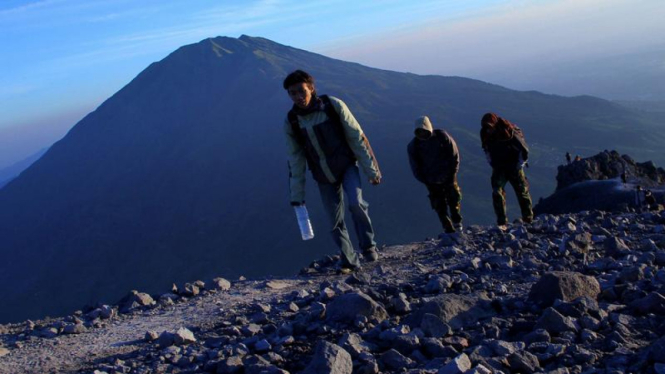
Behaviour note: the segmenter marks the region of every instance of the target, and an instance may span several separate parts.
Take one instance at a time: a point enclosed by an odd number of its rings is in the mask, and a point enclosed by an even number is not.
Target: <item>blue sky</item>
[[[425,74],[461,75],[510,85],[511,77],[505,73],[518,69],[523,76],[537,64],[550,64],[647,49],[665,40],[664,14],[661,0],[482,0],[432,1],[394,0],[372,1],[349,0],[307,1],[279,0],[227,1],[193,0],[188,1],[158,0],[2,0],[0,6],[0,167],[10,159],[19,159],[42,144],[59,138],[84,115],[126,84],[152,62],[160,60],[178,47],[219,35],[236,37],[242,34],[265,37],[277,42],[376,67]]]

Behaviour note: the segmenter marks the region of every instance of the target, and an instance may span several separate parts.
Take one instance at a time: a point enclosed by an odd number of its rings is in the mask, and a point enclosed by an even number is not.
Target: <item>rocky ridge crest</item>
[[[610,151],[606,150],[596,155],[573,162],[567,165],[560,165],[556,176],[557,184],[556,190],[558,191],[576,183],[593,180],[604,180],[620,178],[622,173],[626,173],[627,180],[631,183],[648,187],[653,187],[665,184],[665,171],[662,167],[658,167],[651,161],[641,162],[637,162],[627,155],[621,155],[615,150]]]

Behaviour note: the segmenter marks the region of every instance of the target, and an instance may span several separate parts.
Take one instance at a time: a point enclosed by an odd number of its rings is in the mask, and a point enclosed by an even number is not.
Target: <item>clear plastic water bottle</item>
[[[313,229],[311,224],[306,206],[304,205],[294,206],[294,207],[299,227],[301,234],[303,240],[311,240],[314,236]]]

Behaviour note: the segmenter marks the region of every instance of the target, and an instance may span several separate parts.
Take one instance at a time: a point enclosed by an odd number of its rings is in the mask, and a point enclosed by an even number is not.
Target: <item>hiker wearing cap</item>
[[[486,113],[481,120],[481,129],[480,134],[482,146],[488,162],[492,168],[491,185],[494,211],[497,217],[497,223],[501,228],[508,223],[506,212],[505,185],[510,183],[515,191],[521,211],[523,223],[531,223],[533,219],[532,202],[529,190],[529,186],[524,169],[527,165],[529,151],[521,129],[511,122],[492,113]]]
[[[334,97],[323,95],[317,96],[313,76],[301,70],[296,70],[285,78],[283,86],[294,104],[288,114],[284,126],[289,156],[290,196],[291,204],[295,206],[305,204],[306,165],[311,170],[313,178],[317,183],[324,206],[330,218],[333,239],[341,251],[340,271],[345,273],[360,268],[360,261],[351,243],[344,219],[344,193],[345,191],[361,249],[365,258],[371,262],[378,259],[374,231],[368,212],[368,205],[362,196],[361,184],[358,163],[372,185],[378,185],[381,181],[381,173],[372,149],[360,125],[344,102]]]
[[[427,187],[432,209],[436,211],[445,233],[453,233],[462,229],[461,202],[461,193],[457,181],[457,173],[459,169],[460,158],[457,146],[454,140],[446,131],[439,129],[433,129],[431,122],[427,116],[422,116],[415,120],[414,136],[407,148],[411,169],[416,179]]]

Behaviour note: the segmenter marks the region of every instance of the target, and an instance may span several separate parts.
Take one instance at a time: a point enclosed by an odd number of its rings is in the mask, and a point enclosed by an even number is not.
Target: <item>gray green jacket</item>
[[[284,125],[284,130],[286,134],[290,176],[290,195],[291,202],[301,202],[305,200],[306,164],[311,169],[315,180],[319,183],[338,183],[348,167],[354,164],[356,159],[364,173],[371,179],[381,176],[379,167],[370,145],[359,124],[344,102],[334,97],[329,97],[329,101],[338,115],[341,123],[334,123],[326,114],[323,102],[320,98],[313,98],[314,102],[312,108],[306,111],[300,110],[294,106],[292,110],[297,114],[298,124],[301,131],[301,138],[294,134],[292,126],[287,117]],[[300,143],[299,139],[305,139],[304,145]]]

